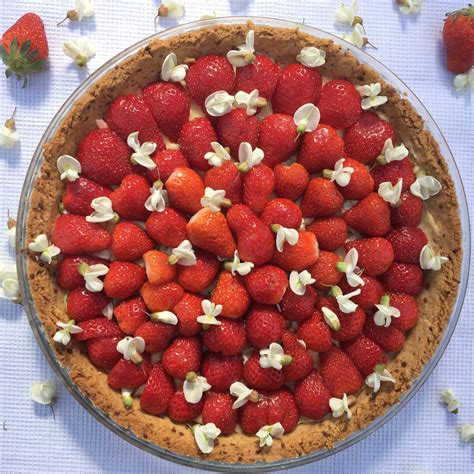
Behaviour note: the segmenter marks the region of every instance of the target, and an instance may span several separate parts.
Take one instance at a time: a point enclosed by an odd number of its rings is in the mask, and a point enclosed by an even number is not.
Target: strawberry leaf
[[[12,75],[13,73],[11,69],[6,69],[5,71],[5,75],[8,80]]]
[[[10,56],[14,57],[15,55],[16,57],[17,49],[17,44],[18,46],[17,40],[15,37],[11,43],[10,48]]]
[[[20,54],[25,55],[27,54],[30,49],[31,45],[31,40],[28,40],[24,43],[23,43],[20,49]]]

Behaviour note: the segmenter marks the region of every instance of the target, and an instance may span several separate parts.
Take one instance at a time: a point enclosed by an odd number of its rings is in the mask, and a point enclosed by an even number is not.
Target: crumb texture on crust
[[[443,192],[424,204],[439,226],[438,233],[432,232],[431,238],[437,250],[451,258],[441,272],[433,272],[419,298],[420,318],[416,328],[409,333],[404,348],[388,365],[397,382],[394,386],[384,386],[376,396],[366,387],[359,393],[351,421],[330,418],[319,422],[299,425],[294,431],[275,441],[271,450],[257,450],[257,437],[239,433],[219,438],[211,455],[203,455],[197,450],[192,433],[186,426],[173,423],[169,418],[152,416],[141,411],[136,399],[132,410],[125,410],[119,393],[111,390],[107,383],[107,375],[93,366],[77,344],[65,347],[52,343],[56,320],[66,320],[63,292],[56,283],[54,271],[31,257],[28,268],[29,282],[38,316],[41,320],[60,364],[68,369],[72,380],[86,397],[119,424],[132,431],[139,437],[179,454],[215,461],[247,463],[276,461],[285,458],[298,457],[323,448],[329,448],[352,433],[365,427],[399,401],[401,394],[409,388],[412,380],[418,376],[438,345],[451,313],[458,289],[461,263],[461,228],[455,191],[448,167],[441,155],[437,144],[410,103],[406,100],[374,70],[360,63],[348,52],[328,40],[316,38],[296,30],[249,25],[222,25],[182,34],[165,41],[155,40],[102,77],[78,100],[44,150],[45,159],[34,187],[25,236],[28,242],[41,233],[50,233],[64,188],[56,169],[56,158],[64,153],[74,155],[81,137],[95,126],[95,120],[103,117],[110,103],[120,95],[140,89],[158,78],[162,62],[170,51],[176,52],[179,61],[211,53],[223,54],[243,41],[248,28],[255,29],[256,52],[268,55],[281,64],[292,63],[302,47],[314,45],[327,51],[326,64],[319,69],[322,74],[331,77],[344,77],[357,84],[381,82],[382,94],[388,97],[388,102],[380,110],[388,116],[397,132],[409,146],[416,162],[437,178],[443,186]]]

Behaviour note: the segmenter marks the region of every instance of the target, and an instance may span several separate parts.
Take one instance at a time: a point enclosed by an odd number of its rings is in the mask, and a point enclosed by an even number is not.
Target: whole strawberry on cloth
[[[16,76],[22,88],[26,87],[28,75],[43,70],[48,54],[48,44],[42,19],[36,13],[27,13],[20,18],[16,23],[3,33],[2,38],[2,44],[0,48],[3,63],[8,67],[4,72],[7,79],[14,75]]]

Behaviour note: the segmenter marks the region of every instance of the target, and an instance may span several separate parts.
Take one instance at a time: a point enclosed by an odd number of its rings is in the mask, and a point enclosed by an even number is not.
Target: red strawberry
[[[367,276],[364,273],[361,277],[365,285],[357,287],[361,290],[360,294],[351,298],[353,302],[361,306],[365,311],[373,308],[375,304],[378,304],[384,293],[382,285],[376,278]],[[344,294],[354,291],[354,288],[350,286],[344,278],[339,285]]]
[[[377,326],[374,321],[370,316],[366,321],[364,328],[364,335],[382,348],[385,352],[397,352],[402,349],[405,341],[404,334],[392,324],[387,327],[381,326]]]
[[[269,57],[261,55],[257,55],[252,63],[246,66],[236,68],[236,72],[237,90],[249,93],[256,89],[259,91],[259,96],[270,100],[276,87],[281,71],[281,67],[276,63],[272,61]]]
[[[276,198],[267,203],[260,217],[265,224],[271,227],[272,224],[279,224],[285,227],[290,228],[299,229],[302,218],[301,210],[296,204],[288,199],[280,198]]]
[[[110,196],[112,203],[113,210],[118,213],[122,219],[141,221],[145,221],[151,213],[145,207],[145,203],[150,195],[150,187],[148,182],[144,176],[132,174],[125,177],[118,188],[113,191]]]
[[[63,203],[64,207],[69,213],[87,216],[93,212],[93,208],[91,206],[91,201],[96,198],[103,197],[109,197],[111,193],[110,189],[85,178],[80,177],[80,178],[72,182],[68,181],[63,196]]]
[[[385,201],[376,193],[371,193],[355,206],[344,213],[343,217],[349,227],[367,236],[376,237],[385,235],[390,229],[390,205]]]
[[[301,139],[297,132],[293,117],[289,115],[275,113],[264,118],[260,125],[260,132],[259,136],[258,147],[263,150],[265,156],[263,162],[266,165],[271,168],[278,164],[288,160],[296,151],[299,145]]]
[[[186,226],[187,220],[181,213],[170,207],[166,207],[162,212],[153,211],[146,221],[145,226],[146,231],[158,244],[173,248],[178,246],[182,241],[187,239]]]
[[[296,295],[289,287],[286,291],[280,303],[282,312],[286,319],[293,321],[301,321],[311,316],[317,299],[317,294],[312,286],[308,285],[306,288],[304,295]]]
[[[288,382],[296,381],[305,377],[313,370],[313,359],[311,353],[300,343],[292,332],[286,331],[282,337],[284,352],[292,357],[292,360],[290,364],[283,367],[283,372],[285,376],[285,381]]]
[[[122,354],[117,351],[116,347],[121,338],[120,336],[114,336],[108,337],[94,339],[87,341],[87,350],[89,358],[96,367],[107,370],[112,369],[118,362],[122,358]]]
[[[220,391],[228,391],[231,384],[242,379],[242,373],[243,363],[242,356],[238,354],[230,356],[226,356],[216,353],[210,352],[206,352],[203,358],[201,370],[202,375],[206,378],[208,383],[211,385],[213,390]]]
[[[172,378],[165,373],[161,364],[156,362],[153,366],[150,372],[149,377],[142,394],[140,398],[140,405],[142,410],[153,415],[158,415],[166,412],[168,409],[174,393],[174,383]]]
[[[188,372],[198,372],[201,364],[201,343],[199,338],[195,337],[180,337],[175,338],[165,351],[163,352],[162,361],[163,367],[166,372],[173,377],[183,380],[185,379]]]
[[[420,198],[415,196],[408,191],[402,193],[397,207],[391,207],[390,211],[391,213],[391,224],[393,228],[396,228],[406,226],[412,226],[416,227],[420,224],[423,210],[423,202]]]
[[[199,295],[196,295],[192,293],[185,292],[183,298],[173,307],[172,312],[178,317],[178,327],[179,333],[183,336],[194,336],[200,333],[202,326],[197,320],[197,317],[203,314],[201,303],[204,298]]]
[[[251,209],[244,205],[239,204],[231,207],[227,212],[227,220],[230,227],[237,236],[237,244],[240,260],[247,261],[259,265],[265,264],[271,260],[273,253],[275,239],[271,231],[254,213]]]
[[[389,293],[390,302],[390,306],[397,308],[400,312],[400,317],[391,319],[391,325],[403,332],[411,329],[415,327],[417,323],[419,315],[418,305],[416,299],[412,296],[400,293]]]
[[[285,380],[283,371],[272,368],[262,368],[260,365],[260,355],[257,351],[253,351],[248,360],[244,363],[243,370],[243,379],[248,387],[259,390],[276,390],[282,387]]]
[[[392,231],[387,235],[387,239],[392,245],[396,262],[419,264],[420,256],[422,248],[429,242],[423,230],[417,227],[401,227]]]
[[[111,300],[102,292],[91,292],[82,287],[77,287],[68,294],[67,301],[67,312],[69,316],[77,322],[80,322],[95,318],[98,316],[102,316],[102,311]]]
[[[343,397],[344,393],[348,394],[357,393],[363,385],[363,380],[360,373],[347,355],[339,348],[334,347],[330,350],[320,354],[320,371],[324,383],[328,388],[332,396],[339,398]]]
[[[373,276],[378,276],[386,271],[394,261],[394,250],[389,240],[383,238],[375,237],[376,238],[371,238],[349,241],[344,246],[346,253],[354,247],[358,253],[358,259],[357,266],[361,268],[366,275]]]
[[[104,290],[107,296],[116,299],[125,299],[135,294],[143,285],[146,279],[146,274],[144,269],[135,263],[115,261],[109,265],[109,271],[106,275],[104,281]]]
[[[466,73],[474,64],[474,7],[470,3],[468,6],[448,14],[443,27],[443,37],[446,53],[448,70],[454,73]]]
[[[298,241],[295,245],[291,245],[287,242],[284,243],[282,252],[275,249],[272,261],[274,264],[288,271],[296,270],[297,271],[301,271],[314,265],[318,259],[319,253],[318,244],[315,236],[312,232],[301,230],[298,232],[299,236]]]
[[[77,153],[77,159],[81,163],[82,173],[84,176],[102,185],[111,185],[120,184],[123,178],[133,172],[132,164],[130,160],[132,151],[122,139],[110,129],[106,128],[98,128],[91,131],[83,137],[79,145]]]
[[[372,163],[382,152],[387,139],[391,139],[395,145],[395,133],[393,127],[386,121],[382,119],[375,113],[370,111],[362,113],[356,123],[351,126],[346,132],[344,136],[345,150],[350,157],[364,164]]]
[[[221,316],[231,318],[240,318],[245,314],[250,304],[250,297],[239,275],[232,275],[230,272],[222,271],[219,276],[210,298],[213,303],[222,305],[222,309]]]
[[[168,346],[170,342],[175,336],[177,332],[176,326],[169,324],[148,320],[142,323],[135,331],[134,336],[143,338],[145,342],[145,352],[152,354],[152,353],[164,351]]]
[[[273,342],[279,342],[281,339],[285,329],[286,323],[282,315],[273,306],[259,305],[253,305],[246,317],[246,332],[248,342],[256,348],[261,349],[267,348]]]
[[[315,369],[310,374],[303,379],[297,382],[294,394],[296,403],[301,415],[315,420],[319,420],[325,416],[330,412],[329,403],[331,395],[328,389],[325,385],[321,376]]]
[[[349,167],[353,169],[350,179],[350,182],[345,186],[340,186],[336,184],[344,199],[349,200],[361,200],[374,190],[374,180],[367,168],[357,161],[349,158],[344,158],[343,165],[345,167]],[[332,170],[325,171],[323,173],[325,177],[331,177],[332,173]]]
[[[172,420],[180,423],[191,422],[197,418],[201,414],[204,404],[204,399],[202,399],[196,403],[191,403],[187,402],[184,396],[184,392],[181,390],[177,390],[174,394],[170,400],[168,407],[168,414],[171,419]]]
[[[384,274],[380,278],[382,283],[387,291],[395,293],[406,293],[413,296],[419,295],[423,288],[423,272],[418,265],[394,262]]]
[[[121,330],[128,335],[134,335],[140,325],[148,320],[148,316],[146,313],[146,307],[142,298],[140,296],[122,301],[114,307],[114,315]]]
[[[142,287],[140,291],[147,308],[153,312],[166,311],[170,310],[181,300],[184,295],[184,290],[179,284],[172,282],[160,285],[154,285],[148,282],[146,282]]]
[[[310,102],[314,104],[320,99],[322,80],[320,73],[314,68],[310,68],[298,63],[294,63],[288,65],[282,69],[279,79],[272,98],[272,108],[275,113],[280,113],[289,115],[293,115],[299,107]]]
[[[225,91],[232,95],[235,92],[236,84],[235,76],[233,68],[224,56],[211,55],[207,55],[200,58],[190,66],[186,76],[186,82],[190,94],[202,109],[206,98],[214,92],[221,91]]]
[[[244,109],[238,108],[226,114],[217,118],[216,123],[216,128],[220,144],[225,147],[229,147],[231,155],[234,159],[238,159],[240,143],[245,142],[249,142],[253,149],[257,146],[259,131],[259,121],[256,115],[248,115]]]
[[[225,191],[225,196],[234,204],[241,202],[241,189],[242,183],[241,174],[238,169],[234,164],[235,163],[223,163],[222,166],[212,167],[205,175],[205,186],[214,189],[220,189]]]
[[[152,366],[148,356],[144,354],[142,354],[143,360],[140,364],[135,364],[131,361],[122,359],[113,367],[108,376],[108,382],[109,386],[115,389],[128,388],[137,388],[146,383],[152,369]]]
[[[321,313],[314,311],[310,317],[299,323],[297,333],[297,337],[305,342],[308,349],[317,352],[323,352],[332,348],[332,339],[330,330],[328,326],[325,322]]]
[[[204,195],[204,184],[201,178],[197,172],[190,168],[181,168],[177,167],[170,175],[165,184],[171,206],[186,214],[194,214],[202,208],[201,199]]]
[[[204,331],[203,336],[203,342],[207,349],[213,352],[219,352],[226,356],[240,354],[245,344],[246,340],[245,327],[243,321],[240,319],[234,319],[220,318],[221,324],[219,325],[213,325]]]
[[[199,250],[195,250],[196,260],[196,264],[191,266],[179,266],[178,273],[178,282],[183,288],[189,291],[198,293],[203,291],[210,286],[219,272],[221,266],[219,261],[212,254]]]
[[[298,162],[305,167],[310,174],[320,172],[326,168],[333,169],[336,162],[344,156],[344,142],[333,127],[320,123],[314,131],[304,135],[298,155]]]
[[[238,412],[232,408],[234,400],[230,394],[211,391],[206,394],[202,414],[202,420],[204,424],[213,423],[220,429],[223,434],[228,434],[233,433],[237,424],[237,420]]]
[[[105,337],[119,336],[123,336],[122,332],[116,322],[108,319],[104,317],[97,317],[99,318],[92,319],[78,323],[77,325],[82,328],[82,332],[73,335],[75,341],[86,341],[88,340]]]
[[[384,165],[374,167],[371,172],[375,184],[375,188],[377,191],[381,183],[386,182],[391,182],[394,186],[400,178],[403,180],[402,185],[402,192],[407,191],[414,182],[416,178],[412,165],[408,157],[404,159],[400,161],[394,161]]]
[[[317,104],[321,114],[321,123],[327,124],[337,129],[342,129],[352,126],[358,120],[361,113],[361,100],[358,92],[352,83],[346,80],[339,79],[335,79],[329,81],[323,85],[318,103]]]
[[[9,28],[2,34],[2,46],[0,49],[3,61],[7,67],[5,74],[7,78],[15,75],[20,82],[22,88],[26,87],[28,74],[41,71],[44,67],[49,51],[44,25],[42,20],[36,13],[27,13],[21,17]]]
[[[169,82],[157,82],[149,85],[143,90],[143,99],[149,109],[152,113],[158,127],[165,135],[175,142],[177,141],[182,127],[188,120],[190,109],[190,103],[188,95],[186,91],[181,85]]]
[[[233,237],[231,233],[225,216],[220,212],[212,212],[209,208],[204,208],[193,215],[186,226],[188,236],[193,245],[213,254],[219,256],[228,258],[232,257],[236,249],[236,245]]]
[[[198,117],[184,124],[181,130],[178,142],[180,146],[180,150],[194,169],[202,171],[206,171],[211,167],[204,157],[205,153],[212,151],[211,142],[218,142],[217,135],[210,121],[205,117]]]
[[[99,263],[108,265],[110,263],[106,260],[90,256],[82,255],[80,256],[65,256],[58,265],[58,269],[57,280],[60,287],[65,290],[73,290],[73,289],[84,285],[84,277],[79,272],[79,265],[84,262],[88,265],[100,264]]]
[[[301,203],[301,208],[303,217],[324,217],[333,215],[339,210],[345,200],[334,183],[318,176],[310,181],[303,196]]]
[[[154,285],[158,285],[170,282],[175,279],[177,271],[177,266],[168,263],[169,255],[163,252],[156,250],[150,250],[143,255],[143,257],[147,278],[150,283]]]
[[[275,182],[274,191],[277,196],[295,201],[302,195],[309,181],[309,175],[305,168],[300,163],[292,163],[291,165],[277,164],[274,168]]]
[[[128,222],[118,222],[113,229],[111,249],[116,259],[124,261],[134,261],[140,259],[144,253],[154,248],[155,244],[148,236],[144,230],[134,223]]]
[[[242,203],[248,206],[255,214],[260,215],[265,207],[274,189],[275,179],[272,169],[262,163],[250,169],[242,178]]]
[[[308,270],[316,281],[314,287],[321,290],[327,290],[328,286],[337,285],[342,277],[342,273],[337,270],[336,267],[337,263],[341,261],[340,257],[334,253],[321,250],[319,253],[319,257],[315,264]]]
[[[342,343],[341,347],[364,377],[366,377],[374,372],[375,365],[380,364],[385,364],[387,360],[387,357],[380,346],[364,335],[360,335],[355,339]]]
[[[266,265],[253,269],[250,273],[243,278],[248,292],[251,298],[256,302],[263,304],[267,304],[271,305],[278,304],[281,300],[288,286],[288,278],[286,274],[281,268],[271,265]]]
[[[176,168],[181,167],[189,167],[189,163],[180,150],[170,150],[166,149],[153,153],[152,159],[156,165],[156,168],[146,171],[146,175],[149,181],[153,183],[158,180],[165,182]]]
[[[329,251],[333,251],[340,247],[342,247],[347,237],[347,225],[342,217],[335,216],[330,217],[325,217],[314,220],[311,224],[306,227],[307,230],[312,232],[315,234],[320,249]]]
[[[103,228],[100,224],[87,222],[84,216],[80,216],[68,214],[66,215],[60,215],[56,218],[53,229],[51,233],[52,243],[59,247],[63,254],[76,255],[96,253],[108,249],[111,243],[111,236],[107,230]]]

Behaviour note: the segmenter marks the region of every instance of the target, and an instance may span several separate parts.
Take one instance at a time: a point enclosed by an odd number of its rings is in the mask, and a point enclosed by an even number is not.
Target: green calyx
[[[2,46],[0,46],[0,51],[3,63],[8,67],[4,72],[7,79],[14,75],[15,75],[20,83],[20,87],[23,88],[27,85],[27,75],[32,73],[39,72],[44,68],[45,60],[38,59],[39,49],[32,49],[30,40],[27,41],[20,46],[16,38],[10,44],[9,52]]]
[[[469,16],[474,19],[474,7],[472,4],[468,4],[468,6],[452,12],[446,13],[446,17],[451,17],[455,19],[461,16]]]

